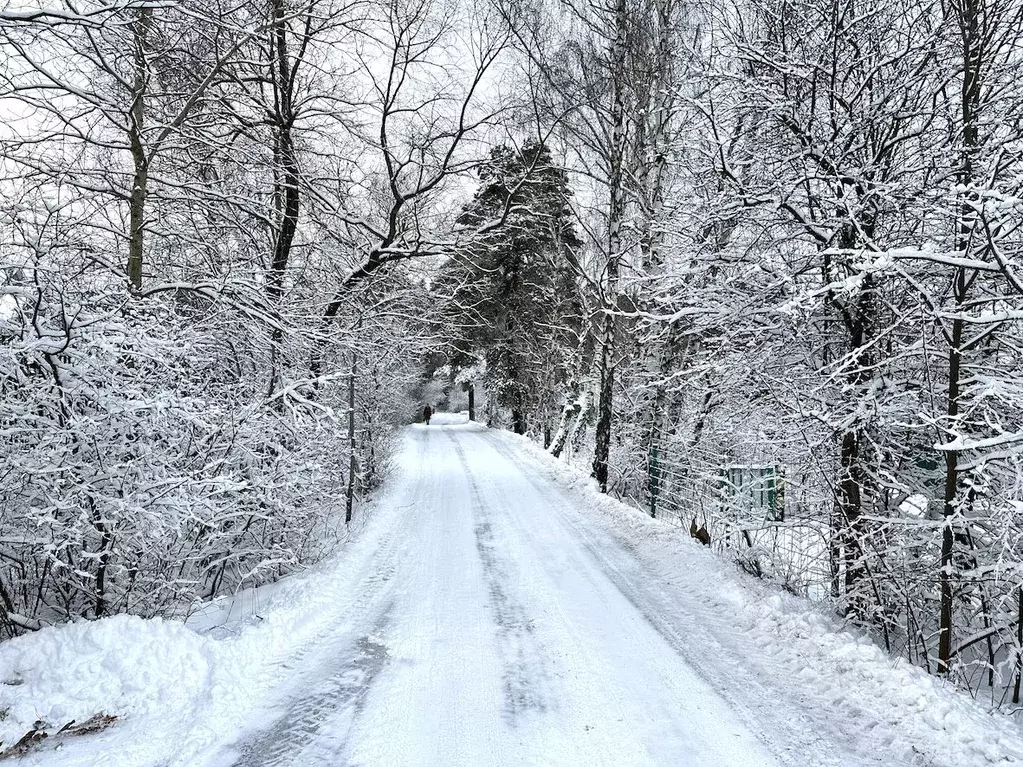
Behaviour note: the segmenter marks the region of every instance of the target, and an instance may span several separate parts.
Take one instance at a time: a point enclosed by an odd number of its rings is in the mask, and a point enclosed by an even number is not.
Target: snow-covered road
[[[53,627],[0,644],[0,741],[15,742],[38,718],[56,732],[61,723],[102,713],[117,716],[114,726],[93,735],[49,738],[20,762],[47,767],[230,767],[578,765],[859,767],[981,767],[1023,764],[1023,740],[1017,723],[886,652],[821,607],[743,574],[679,530],[595,492],[591,481],[520,437],[439,414],[432,425],[410,427],[386,486],[336,556],[275,585],[212,603],[187,622],[119,616]]]
[[[342,590],[358,596],[341,626],[318,637],[289,665],[287,678],[257,720],[259,727],[208,757],[211,765],[565,765],[849,765],[862,761],[846,747],[820,736],[806,714],[785,703],[779,716],[779,691],[766,691],[704,634],[697,641],[683,604],[647,573],[632,552],[528,459],[493,432],[440,415],[430,427],[414,427],[388,504],[399,511],[371,522],[390,526],[379,547]],[[708,665],[720,673],[705,676]]]

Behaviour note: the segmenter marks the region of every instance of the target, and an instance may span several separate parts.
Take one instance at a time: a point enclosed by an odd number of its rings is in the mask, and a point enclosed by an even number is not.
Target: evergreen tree
[[[443,266],[439,281],[447,294],[446,318],[457,328],[453,364],[457,367],[485,363],[486,377],[495,404],[509,410],[516,433],[541,432],[549,442],[550,426],[560,407],[560,395],[569,377],[570,350],[577,346],[581,313],[573,261],[580,243],[573,226],[569,202],[571,195],[565,171],[554,165],[548,147],[532,141],[520,149],[504,146],[493,149],[490,159],[480,170],[480,188],[458,218],[458,225],[484,232]]]

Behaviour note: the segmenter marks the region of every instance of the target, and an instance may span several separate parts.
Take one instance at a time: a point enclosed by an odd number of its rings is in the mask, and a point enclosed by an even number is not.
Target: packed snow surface
[[[381,765],[800,765],[1023,765],[1023,738],[1011,719],[985,713],[976,703],[908,664],[896,661],[812,605],[748,578],[680,532],[596,493],[589,481],[520,438],[438,414],[431,425],[411,427],[394,476],[366,522],[333,560],[275,587],[213,608],[189,624],[122,617],[52,628],[0,645],[0,737],[8,746],[38,720],[50,729],[101,712],[119,717],[114,727],[93,736],[49,739],[21,763],[47,765]]]

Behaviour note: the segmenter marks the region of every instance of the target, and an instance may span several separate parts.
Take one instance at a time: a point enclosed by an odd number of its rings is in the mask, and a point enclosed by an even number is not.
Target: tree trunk
[[[356,479],[358,472],[355,419],[357,363],[357,356],[353,350],[349,380],[348,403],[349,408],[348,421],[348,438],[350,454],[348,484],[346,495],[346,509],[345,524],[348,525],[352,521]]]
[[[273,47],[276,64],[274,83],[275,99],[274,127],[276,132],[274,152],[278,167],[275,171],[278,175],[274,191],[274,198],[278,211],[279,223],[266,286],[269,301],[277,309],[283,296],[285,275],[297,230],[297,223],[300,211],[299,172],[293,133],[295,116],[292,97],[293,77],[289,55],[284,0],[272,0],[273,23],[272,27]],[[282,330],[278,324],[271,329],[271,369],[268,396],[273,395],[278,386],[281,349],[283,338]]]
[[[842,530],[841,536],[844,571],[844,589],[847,601],[845,614],[860,618],[866,618],[866,606],[859,587],[866,573],[861,537],[863,504],[862,489],[862,472],[860,446],[863,432],[859,429],[850,429],[843,435],[841,447],[841,468],[842,476],[839,507]]]
[[[648,102],[647,113],[641,122],[642,140],[636,142],[639,152],[637,172],[642,210],[640,245],[644,268],[648,274],[657,274],[662,268],[662,249],[664,234],[661,221],[664,205],[664,179],[668,163],[671,124],[675,109],[675,90],[672,75],[675,5],[673,0],[655,0],[653,7],[656,38],[651,61],[652,76],[643,96]]]
[[[469,421],[476,421],[475,390],[474,385],[471,381],[467,386],[468,396],[468,415]]]
[[[107,614],[108,601],[107,596],[107,576],[113,542],[113,535],[107,523],[102,517],[96,506],[94,499],[90,497],[87,501],[91,514],[92,523],[95,529],[100,535],[100,541],[97,551],[97,566],[95,580],[94,605],[94,617],[99,618]]]
[[[299,195],[299,172],[293,134],[295,116],[292,95],[293,87],[287,35],[288,31],[285,16],[284,0],[273,0],[273,37],[276,62],[275,103],[274,125],[276,133],[275,156],[279,166],[278,171],[279,175],[274,194],[280,218],[268,280],[268,292],[273,300],[279,300],[283,291],[283,282],[297,228],[300,204]]]
[[[960,13],[959,24],[963,47],[963,71],[960,94],[963,146],[958,182],[963,189],[974,182],[974,156],[979,146],[979,126],[983,56],[984,52],[981,37],[979,0],[964,0],[954,8]],[[953,633],[955,533],[952,527],[957,510],[957,494],[959,481],[958,451],[948,450],[945,454],[945,475],[943,505],[943,521],[939,575],[940,593],[938,658],[937,673],[946,674],[950,669]],[[962,316],[968,297],[969,283],[964,266],[955,269],[953,280],[954,319],[952,324],[948,362],[947,429],[956,430],[960,409],[962,347],[965,325]],[[965,199],[959,209],[957,250],[967,256],[972,244],[975,210]],[[956,436],[955,431],[950,431],[952,438]]]
[[[622,227],[624,212],[625,105],[624,101],[626,52],[627,18],[625,0],[615,0],[615,37],[611,49],[612,89],[612,145],[608,154],[609,166],[609,183],[608,256],[603,304],[604,308],[600,358],[600,385],[592,475],[597,481],[601,492],[607,492],[609,465],[609,455],[613,416],[614,361],[617,324],[615,312],[617,310],[619,266],[622,255]]]
[[[864,450],[867,434],[866,425],[857,418],[844,431],[841,441],[839,494],[837,504],[838,518],[841,528],[838,532],[844,570],[845,614],[863,621],[869,620],[872,612],[862,583],[868,578],[868,572],[864,556],[863,540],[866,532],[864,514],[867,503],[865,490],[867,479]],[[850,389],[861,396],[870,376],[872,331],[874,323],[873,277],[869,274],[864,277],[860,295],[852,304],[840,308],[849,337],[850,370],[847,379]],[[853,238],[850,234],[843,247],[850,250],[853,246]]]
[[[943,508],[943,522],[939,573],[940,593],[939,640],[938,655],[938,674],[947,673],[951,656],[954,591],[953,585],[954,541],[953,518],[956,512],[956,502],[958,483],[958,452],[949,449],[945,454],[945,474]],[[960,348],[963,332],[963,320],[957,316],[953,321],[951,345],[949,349],[949,373],[947,412],[950,426],[957,420],[959,412],[959,398],[961,357]],[[964,270],[961,266],[957,270],[955,295],[960,298],[960,289],[965,289]]]
[[[614,369],[610,358],[613,353],[614,320],[609,313],[605,321],[604,331],[605,335],[601,345],[600,376],[600,388],[598,400],[594,458],[592,468],[592,475],[597,481],[601,492],[607,493],[609,466],[609,455],[613,414],[613,399]]]
[[[1013,690],[1013,697],[1012,702],[1017,705],[1020,701],[1021,679],[1023,676],[1023,586],[1017,587],[1017,614],[1016,619],[1017,657],[1016,672]]]
[[[524,435],[526,432],[526,423],[524,411],[521,409],[516,408],[511,411],[513,425],[513,429],[516,434]]]
[[[579,386],[573,386],[571,392],[572,396],[570,400],[563,408],[559,421],[558,427],[552,438],[549,450],[550,454],[556,458],[560,457],[565,445],[569,443],[575,432],[575,428],[582,417],[584,405],[578,391]]]
[[[649,503],[649,513],[652,518],[657,518],[657,503],[660,486],[660,453],[658,445],[655,443],[650,446],[648,458]]]
[[[146,101],[149,79],[148,50],[148,37],[152,23],[153,8],[144,7],[139,9],[133,35],[134,49],[133,66],[132,101],[129,115],[128,136],[133,165],[133,177],[130,197],[129,248],[127,271],[129,287],[136,292],[141,289],[144,254],[145,211],[148,186],[149,159],[145,150],[143,133],[145,122]]]

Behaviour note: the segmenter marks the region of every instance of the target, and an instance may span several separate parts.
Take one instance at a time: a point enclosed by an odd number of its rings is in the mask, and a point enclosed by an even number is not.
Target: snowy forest
[[[7,638],[80,617],[180,615],[196,602],[272,581],[324,558],[387,474],[398,432],[431,406],[526,435],[562,461],[585,469],[603,491],[702,540],[747,572],[822,603],[872,634],[883,648],[963,687],[996,708],[1021,703],[1023,644],[1023,2],[1005,0],[56,0],[0,10],[0,152],[0,630]]]

